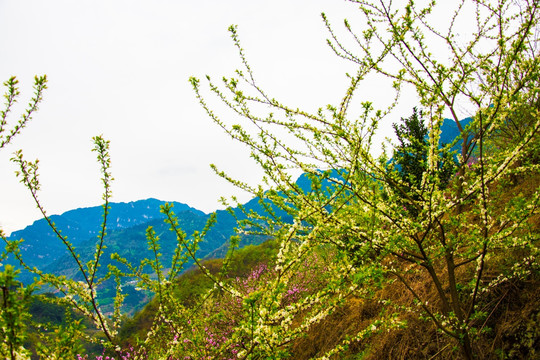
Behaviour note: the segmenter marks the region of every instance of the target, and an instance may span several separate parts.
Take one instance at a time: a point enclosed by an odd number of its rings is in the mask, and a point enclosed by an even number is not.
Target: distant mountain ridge
[[[8,239],[13,240],[25,239],[20,248],[23,257],[27,264],[32,267],[45,268],[67,254],[65,246],[57,237],[49,226],[45,219],[40,219],[23,229],[13,232]],[[62,235],[66,236],[69,242],[76,246],[86,241],[96,241],[100,230],[103,218],[103,206],[94,206],[96,207],[81,208],[68,211],[60,215],[52,215],[50,218]],[[107,234],[134,227],[156,219],[163,219],[164,215],[160,213],[160,206],[166,202],[151,198],[145,200],[123,203],[111,203],[107,220]],[[189,211],[200,216],[208,216],[203,212],[180,202],[172,202],[176,212]],[[25,278],[23,273],[23,280],[30,280]]]
[[[444,119],[443,123],[441,127],[440,144],[448,144],[455,140],[460,134],[460,131],[455,121],[450,119]],[[459,139],[455,145],[450,150],[460,152],[463,141],[462,139]],[[474,119],[468,117],[460,121],[460,125],[464,128]]]

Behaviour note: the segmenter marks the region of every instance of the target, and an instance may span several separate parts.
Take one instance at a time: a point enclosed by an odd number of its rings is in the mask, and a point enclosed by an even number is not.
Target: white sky
[[[324,10],[339,30],[344,17],[354,20],[355,5],[343,0],[203,0],[197,1],[175,0],[78,0],[0,0],[0,81],[4,81],[14,74],[19,78],[21,90],[20,105],[27,103],[32,94],[33,75],[47,74],[49,82],[40,110],[22,134],[8,147],[0,152],[0,225],[6,233],[22,228],[39,218],[28,192],[14,177],[15,165],[8,161],[14,150],[23,148],[26,159],[39,158],[42,187],[41,199],[51,215],[75,208],[101,204],[100,174],[92,148],[91,137],[101,134],[111,141],[112,172],[115,178],[112,201],[130,201],[152,197],[164,200],[183,202],[207,212],[217,209],[219,197],[237,195],[243,200],[249,199],[212,172],[208,164],[213,163],[235,176],[256,184],[260,174],[248,156],[247,148],[230,140],[206,115],[197,102],[187,78],[192,75],[203,78],[206,73],[217,79],[224,75],[231,76],[240,63],[227,29],[230,24],[237,24],[244,49],[262,86],[274,96],[290,104],[313,111],[330,103],[337,104],[347,86],[346,71],[354,72],[354,67],[335,56],[326,44],[327,32],[319,14]],[[382,96],[374,82],[366,91],[373,97]],[[10,119],[16,121],[23,108],[19,106]],[[407,114],[414,104],[409,103],[404,108]]]

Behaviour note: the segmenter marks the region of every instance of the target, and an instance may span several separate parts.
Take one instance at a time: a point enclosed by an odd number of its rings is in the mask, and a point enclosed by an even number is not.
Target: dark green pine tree
[[[406,186],[405,191],[410,195],[408,196],[416,201],[421,200],[423,189],[421,189],[422,176],[427,167],[427,161],[429,145],[428,140],[428,130],[425,124],[422,111],[414,107],[412,116],[405,118],[401,118],[401,123],[398,124],[394,123],[393,127],[399,143],[394,150],[393,155],[393,161],[397,165],[402,179]],[[456,171],[457,165],[456,161],[450,152],[442,151],[445,144],[441,144],[441,152],[436,175],[439,178],[440,186],[445,188]],[[416,216],[416,211],[411,210],[414,214]]]
[[[394,162],[399,166],[399,170],[402,175],[402,179],[409,185],[409,190],[420,187],[423,173],[427,165],[428,145],[427,139],[428,131],[422,118],[422,111],[414,107],[412,116],[405,118],[401,118],[401,124],[394,123],[393,128],[400,144],[394,149],[393,156]]]

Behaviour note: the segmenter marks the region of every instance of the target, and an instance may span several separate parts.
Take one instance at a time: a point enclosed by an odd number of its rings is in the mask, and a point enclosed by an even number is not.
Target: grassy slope
[[[484,331],[476,341],[476,349],[480,359],[499,359],[503,358],[528,359],[540,355],[539,344],[540,326],[540,295],[537,290],[540,283],[540,276],[536,273],[527,279],[510,281],[501,284],[492,292],[482,298],[479,307],[488,305],[491,311],[481,325]],[[305,337],[293,343],[291,349],[291,358],[301,360],[319,356],[339,343],[348,335],[353,335],[362,329],[379,316],[381,308],[378,304],[378,299],[389,299],[399,305],[410,306],[413,302],[413,298],[400,282],[395,282],[374,295],[373,301],[364,301],[350,297],[340,309],[310,330]],[[430,321],[419,320],[417,315],[401,311],[400,318],[407,320],[408,326],[404,329],[374,335],[359,343],[352,344],[347,352],[339,356],[344,359],[440,359],[455,358],[457,352],[453,351],[454,344],[446,337],[438,333]],[[230,276],[246,276],[259,262],[270,262],[275,253],[275,244],[268,242],[258,246],[249,246],[236,253]],[[195,304],[199,296],[211,287],[211,283],[197,268],[187,272],[178,279],[177,295],[188,306]],[[155,310],[155,302],[151,302],[147,307],[125,323],[120,333],[124,343],[133,343],[136,336],[143,336],[150,328]],[[527,193],[535,191],[540,184],[540,177],[514,177],[505,186],[501,202],[509,201],[513,193]],[[486,281],[491,280],[512,258],[512,254],[495,254],[492,267],[487,269],[485,276]],[[430,286],[430,280],[425,275],[412,279],[416,290],[437,302],[436,290]],[[207,267],[217,273],[223,260],[214,259],[206,262]],[[464,282],[469,277],[475,265],[471,264],[459,274]],[[540,215],[531,219],[531,224],[536,231],[540,228]]]
[[[277,245],[271,241],[267,241],[259,245],[248,245],[236,251],[231,262],[228,273],[229,277],[244,277],[256,266],[261,263],[268,263],[274,260],[277,250]],[[194,306],[202,295],[214,285],[198,268],[192,268],[184,273],[177,279],[176,284],[175,294],[182,302],[186,306]],[[157,308],[157,302],[155,298],[139,312],[124,322],[119,332],[120,342],[125,345],[136,343],[136,338],[143,338],[151,327]],[[223,263],[223,259],[209,259],[202,263],[214,274],[220,270]]]
[[[528,278],[520,280],[510,280],[499,285],[491,292],[482,297],[478,308],[488,307],[490,311],[480,325],[484,331],[475,340],[478,359],[540,359],[540,275],[537,270]],[[408,326],[404,329],[374,335],[360,343],[353,344],[341,358],[346,359],[452,359],[459,353],[453,351],[454,344],[438,332],[430,321],[419,320],[418,315],[401,311],[400,317],[407,320]],[[338,311],[312,329],[306,337],[293,345],[292,358],[300,360],[309,359],[332,348],[348,335],[354,335],[378,317],[381,309],[377,303],[378,299],[389,299],[394,303],[409,306],[413,303],[413,297],[401,283],[396,282],[381,290],[371,301],[367,302],[352,298]],[[513,177],[509,180],[499,201],[506,202],[512,198],[512,194],[521,193],[526,194],[534,192],[540,185],[540,176],[531,177]],[[485,283],[493,280],[502,269],[506,269],[519,254],[495,253],[484,276]],[[437,302],[436,292],[427,274],[411,280],[417,292],[421,293],[432,302]],[[476,265],[472,263],[460,273],[461,280],[469,279]],[[540,214],[530,219],[530,224],[537,233],[540,229]]]

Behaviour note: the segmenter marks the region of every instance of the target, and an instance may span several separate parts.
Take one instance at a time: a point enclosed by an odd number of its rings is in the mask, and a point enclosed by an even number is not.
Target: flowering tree
[[[0,357],[13,360],[30,355],[23,345],[26,338],[26,322],[29,316],[25,311],[25,307],[28,303],[33,287],[22,288],[15,279],[18,272],[11,265],[6,265],[0,273],[0,288],[2,293],[0,301],[0,341],[3,345],[0,349]],[[6,88],[4,109],[0,112],[0,150],[8,145],[20,132],[32,118],[42,100],[43,93],[47,86],[47,80],[45,76],[39,77],[35,76],[34,95],[17,123],[13,124],[8,122],[8,116],[19,96],[18,81],[14,76],[3,84]],[[8,253],[16,249],[18,243],[12,243],[0,255],[0,265],[7,258]],[[7,241],[2,229],[0,229],[0,237],[3,241]]]
[[[311,113],[279,102],[258,85],[233,25],[230,30],[244,67],[232,78],[224,78],[220,86],[208,78],[210,92],[227,105],[244,123],[230,125],[211,109],[199,79],[190,79],[198,99],[211,118],[233,138],[249,146],[252,156],[265,173],[264,184],[255,188],[216,169],[217,173],[258,198],[264,213],[248,212],[238,237],[231,238],[229,253],[220,270],[197,258],[198,246],[216,220],[213,216],[204,229],[187,237],[169,205],[162,208],[171,231],[177,236],[177,249],[165,271],[158,236],[151,227],[147,231],[149,258],[136,265],[104,250],[111,178],[108,142],[98,136],[94,140],[104,188],[104,220],[92,261],[82,264],[75,249],[49,219],[37,196],[40,187],[37,162],[27,162],[19,151],[13,159],[19,166],[19,175],[52,227],[77,263],[84,281],[77,282],[29,268],[41,282],[66,295],[57,301],[68,304],[93,321],[104,337],[100,341],[116,358],[163,359],[279,359],[291,356],[291,345],[351,297],[370,301],[376,294],[382,310],[379,317],[317,357],[326,360],[342,352],[350,343],[404,325],[403,312],[426,318],[458,348],[465,359],[474,358],[476,338],[494,305],[482,301],[501,283],[538,273],[538,228],[532,220],[539,212],[539,168],[540,90],[538,42],[538,0],[461,0],[456,4],[447,29],[438,29],[429,17],[438,8],[433,0],[422,7],[411,0],[398,9],[391,1],[351,0],[365,18],[363,30],[345,20],[344,28],[357,48],[347,47],[328,18],[322,14],[330,35],[329,45],[337,55],[357,65],[341,102]],[[422,171],[410,177],[385,154],[374,156],[376,128],[391,115],[403,88],[415,90],[428,133],[427,141],[419,141],[405,151],[418,152]],[[157,311],[150,330],[128,354],[119,345],[117,334],[122,300],[121,283],[123,277],[137,278],[139,287],[155,292]],[[7,267],[0,277],[3,299],[0,315],[3,357],[14,359],[30,355],[24,347],[26,313],[23,308],[33,288],[14,290],[16,272]],[[243,232],[269,235],[279,244],[275,261],[259,265],[245,278],[229,276],[227,272]],[[187,306],[175,295],[174,280],[190,258],[213,286],[199,297],[195,306]],[[79,323],[72,321],[53,339],[44,339],[38,351],[45,358],[75,357],[79,339],[86,337]],[[6,105],[0,120],[0,149],[22,129],[41,100],[46,78],[37,78],[36,94],[22,120],[8,132],[6,117],[17,94],[15,78],[7,82]],[[387,108],[376,109],[372,103],[355,101],[354,96],[369,73],[390,81],[396,94]],[[97,294],[99,284],[108,279],[117,279],[116,311],[110,319],[101,311]],[[440,144],[441,127],[445,113],[453,120],[461,133],[451,144]],[[379,290],[398,284],[415,300],[399,303]],[[455,23],[472,13],[475,29],[468,37],[458,36]],[[102,279],[97,275],[101,259],[109,254],[116,262]],[[309,180],[309,189],[294,181],[289,169],[303,170]],[[530,186],[508,196],[504,190],[525,178],[532,179]],[[11,253],[25,266],[16,246],[0,233],[7,246],[1,261]],[[454,174],[448,175],[443,165],[454,157],[452,150],[459,145]],[[465,127],[460,121],[460,109],[466,108],[473,120]],[[433,48],[439,43],[449,50],[438,58]],[[426,285],[415,281],[420,275],[430,280]],[[294,220],[285,222],[279,215],[285,212]]]
[[[539,194],[537,183],[528,191],[505,198],[502,193],[512,177],[537,176],[540,167],[529,156],[538,153],[539,107],[538,0],[509,1],[463,0],[456,3],[447,29],[438,29],[429,16],[438,8],[433,0],[422,7],[411,0],[401,7],[390,1],[351,0],[365,17],[365,28],[359,29],[346,20],[344,26],[356,48],[347,47],[328,18],[322,15],[330,34],[329,45],[337,55],[356,64],[357,68],[341,102],[312,113],[284,104],[260,87],[240,43],[236,27],[229,28],[244,66],[233,78],[224,78],[220,86],[207,77],[210,91],[244,121],[242,125],[230,124],[213,111],[198,79],[190,79],[197,96],[209,116],[233,138],[249,146],[252,156],[265,173],[266,191],[231,178],[216,168],[216,172],[239,187],[294,215],[294,223],[282,222],[277,216],[255,217],[249,225],[267,231],[278,239],[281,245],[275,268],[278,277],[264,293],[255,293],[244,299],[252,319],[242,327],[250,344],[239,354],[243,359],[277,355],[298,330],[305,331],[328,313],[345,296],[366,294],[397,279],[416,299],[411,304],[385,304],[415,311],[430,319],[436,328],[457,343],[463,358],[473,359],[475,337],[480,330],[485,313],[477,307],[483,295],[501,282],[538,270],[538,235],[527,220],[538,214]],[[414,183],[405,179],[384,154],[376,158],[373,153],[375,130],[391,113],[403,88],[415,90],[427,121],[429,140],[423,145],[426,155],[425,165]],[[286,284],[295,265],[315,248],[322,245],[333,246],[345,256],[334,264],[329,287],[295,307],[313,311],[309,316],[275,306],[281,299],[271,289],[279,289]],[[395,99],[387,108],[378,110],[369,102],[360,102],[353,97],[368,74],[375,74],[394,83]],[[444,114],[449,114],[461,133],[454,141],[440,149],[440,131]],[[441,176],[440,165],[457,142],[460,146],[455,173],[450,180]],[[419,274],[427,274],[437,298],[429,302],[413,279]],[[292,180],[290,168],[303,170],[311,180],[311,191],[305,191]],[[468,37],[458,36],[456,24],[468,14],[473,14],[474,30]],[[358,333],[357,339],[377,330],[399,324],[399,318],[388,317]],[[474,120],[464,127],[460,122],[463,107]],[[500,258],[511,253],[511,263],[497,267]],[[485,276],[487,270],[495,271],[495,281],[487,282]],[[434,49],[440,45],[448,50],[438,56]],[[501,145],[501,137],[510,134],[510,140]],[[287,328],[293,318],[301,323]],[[280,330],[271,326],[281,322]]]

